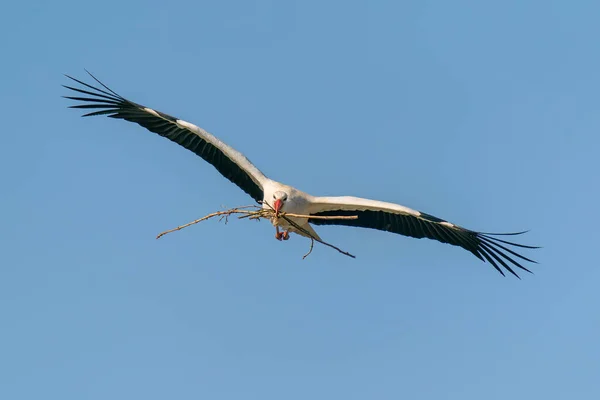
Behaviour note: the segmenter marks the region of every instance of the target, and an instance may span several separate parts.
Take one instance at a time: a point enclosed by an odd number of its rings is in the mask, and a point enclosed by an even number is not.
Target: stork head
[[[273,195],[273,208],[277,216],[282,209],[287,199],[287,193],[286,193],[282,191],[276,191]]]

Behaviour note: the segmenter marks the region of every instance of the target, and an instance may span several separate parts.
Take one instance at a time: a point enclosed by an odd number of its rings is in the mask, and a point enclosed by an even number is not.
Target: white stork
[[[178,144],[193,152],[214,166],[221,174],[239,187],[265,208],[273,209],[276,213],[283,212],[312,216],[359,216],[354,219],[291,218],[292,224],[285,219],[273,218],[277,240],[288,240],[290,231],[308,237],[320,238],[311,225],[342,225],[375,229],[417,238],[428,238],[464,248],[483,261],[487,261],[504,276],[501,266],[517,277],[514,266],[529,272],[517,259],[536,262],[519,254],[506,246],[533,249],[537,247],[518,244],[494,237],[498,235],[517,235],[525,232],[497,234],[479,232],[470,230],[425,213],[396,204],[355,197],[318,197],[310,195],[290,186],[269,179],[242,154],[203,129],[190,123],[128,100],[119,95],[90,74],[102,88],[88,84],[66,75],[70,79],[84,86],[79,88],[62,85],[86,97],[63,96],[82,103],[69,107],[94,110],[82,116],[104,115],[133,122]]]

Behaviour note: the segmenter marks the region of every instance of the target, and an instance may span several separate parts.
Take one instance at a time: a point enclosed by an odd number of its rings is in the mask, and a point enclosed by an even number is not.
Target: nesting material
[[[272,220],[278,218],[284,219],[293,226],[310,237],[311,241],[309,251],[303,257],[303,259],[310,255],[313,249],[315,241],[334,249],[343,254],[355,259],[355,256],[331,244],[318,239],[288,218],[334,219],[357,219],[359,216],[316,216],[304,215],[282,212],[276,214],[273,209],[267,209],[254,205],[248,206],[243,206],[220,211],[214,212],[203,217],[160,233],[155,239],[158,239],[165,235],[185,228],[198,223],[212,218],[219,217],[219,221],[224,221],[228,223],[229,217],[233,215],[237,216],[237,219],[245,219],[256,220],[265,219]]]

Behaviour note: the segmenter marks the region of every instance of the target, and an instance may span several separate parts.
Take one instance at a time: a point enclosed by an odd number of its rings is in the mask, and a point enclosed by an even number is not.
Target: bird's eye
[[[276,197],[274,193],[273,195],[273,199],[277,198]]]

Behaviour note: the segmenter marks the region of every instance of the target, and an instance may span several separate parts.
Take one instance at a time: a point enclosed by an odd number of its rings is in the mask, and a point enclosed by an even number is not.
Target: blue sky
[[[3,127],[0,139],[1,221],[0,246],[0,399],[197,399],[407,399],[595,398],[600,398],[600,305],[598,260],[600,111],[599,3],[590,1],[458,1],[352,2],[334,1],[115,2],[14,2],[4,7],[0,19]],[[221,208],[249,204],[250,199],[194,154],[133,124],[104,118],[84,119],[67,107],[64,73],[86,79],[85,67],[125,97],[202,126],[244,153],[268,175],[316,195],[354,195],[399,203],[474,229],[494,232],[533,229],[521,240],[545,248],[525,253],[540,261],[523,279],[505,278],[467,252],[452,246],[361,229],[319,227],[321,237],[357,255],[355,261],[320,245],[306,261],[301,259],[309,244],[300,237],[277,243],[269,223],[209,221],[155,241],[159,232]]]

